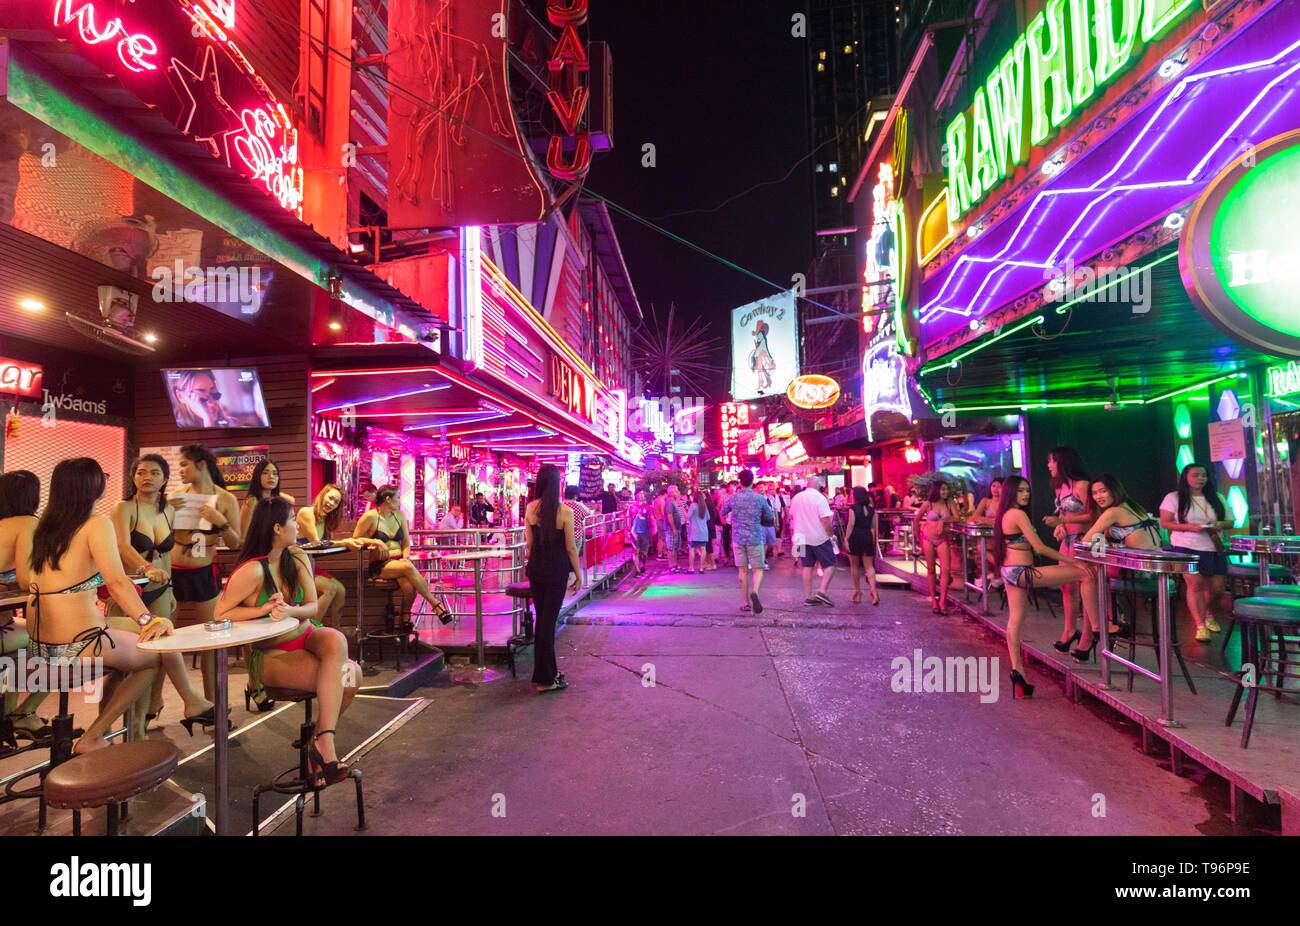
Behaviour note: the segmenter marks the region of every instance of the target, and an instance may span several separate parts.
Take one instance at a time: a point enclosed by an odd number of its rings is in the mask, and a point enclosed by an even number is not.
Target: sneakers
[[[822,600],[815,595],[805,598],[805,604],[811,606],[819,606],[823,604]]]
[[[752,605],[753,613],[760,614],[763,612],[763,606],[756,592],[751,592],[750,599]]]
[[[833,602],[825,592],[817,592],[813,597],[819,601],[823,605],[830,607],[834,606]]]
[[[1220,632],[1222,628],[1212,616],[1207,616],[1205,622],[1205,627],[1212,633]]]
[[[1195,639],[1200,642],[1208,642],[1212,640],[1210,629],[1206,626],[1200,626],[1196,628]]]

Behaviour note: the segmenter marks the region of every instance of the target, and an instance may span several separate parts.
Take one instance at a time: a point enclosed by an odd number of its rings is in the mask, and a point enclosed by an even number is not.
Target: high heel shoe
[[[244,692],[245,708],[247,712],[251,713],[254,706],[258,713],[268,712],[274,709],[276,702],[267,696],[264,688],[260,687],[254,690],[246,687]],[[256,696],[259,691],[262,696],[260,699]]]
[[[204,728],[215,726],[215,704],[206,711],[199,715],[183,718],[180,723],[191,737],[193,736],[193,727],[196,723],[200,726],[201,732]],[[234,730],[238,726],[234,724],[228,724],[228,730]],[[229,718],[229,708],[227,714]]]
[[[1100,638],[1095,635],[1089,647],[1085,649],[1070,649],[1070,654],[1077,662],[1086,663],[1095,657],[1095,652]]]
[[[1013,698],[1020,699],[1024,699],[1032,697],[1035,687],[1033,684],[1028,683],[1022,674],[1016,670],[1010,671],[1010,677],[1013,687]]]
[[[436,600],[432,608],[433,612],[444,626],[453,622],[454,616],[450,610],[440,601]]]
[[[1081,632],[1076,630],[1068,640],[1064,641],[1055,641],[1052,645],[1058,652],[1065,653],[1070,651],[1074,642],[1080,639]]]
[[[878,595],[873,593],[871,600],[872,606],[879,606],[880,602]]]
[[[338,760],[326,762],[317,747],[315,742],[322,736],[336,733],[332,729],[318,732],[313,736],[309,751],[310,763],[320,776],[326,786],[338,783],[349,777],[350,767]]]

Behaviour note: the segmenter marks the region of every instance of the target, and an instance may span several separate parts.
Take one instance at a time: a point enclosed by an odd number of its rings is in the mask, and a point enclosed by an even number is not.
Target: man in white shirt
[[[807,487],[792,499],[789,508],[792,536],[792,553],[796,555],[802,550],[802,575],[805,594],[805,604],[812,606],[822,605],[834,606],[827,592],[836,569],[836,557],[832,538],[832,515],[828,501],[820,490],[821,481],[819,477],[811,477]],[[819,590],[814,594],[812,590],[812,569],[815,563],[821,565],[824,571]]]

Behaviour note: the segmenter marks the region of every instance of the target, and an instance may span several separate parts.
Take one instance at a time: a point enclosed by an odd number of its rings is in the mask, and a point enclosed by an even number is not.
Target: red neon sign
[[[43,368],[39,365],[6,358],[0,357],[0,393],[21,395],[36,398],[42,395]]]
[[[54,26],[68,25],[75,20],[80,37],[88,44],[95,45],[116,40],[117,54],[123,65],[133,72],[157,70],[157,65],[150,60],[159,51],[156,42],[147,35],[130,32],[124,25],[120,16],[109,19],[100,27],[96,26],[94,5],[86,0],[56,0],[54,11]]]
[[[591,165],[592,148],[589,132],[578,131],[589,105],[589,88],[583,84],[581,75],[589,71],[589,61],[586,48],[576,29],[588,20],[588,0],[547,0],[548,20],[562,31],[547,63],[551,76],[551,87],[546,96],[565,133],[551,135],[547,150],[547,166],[553,176],[562,180],[577,181],[587,173]],[[567,158],[564,151],[565,138],[572,139],[573,151]]]
[[[734,468],[740,465],[739,452],[740,430],[741,425],[747,425],[749,420],[749,406],[743,403],[724,403],[720,406],[722,433],[722,465],[727,468]]]

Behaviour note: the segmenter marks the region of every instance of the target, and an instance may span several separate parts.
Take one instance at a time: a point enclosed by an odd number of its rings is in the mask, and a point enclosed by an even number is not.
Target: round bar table
[[[494,677],[487,672],[483,631],[483,592],[482,565],[483,561],[501,556],[500,550],[485,550],[463,553],[455,553],[441,554],[440,559],[446,562],[455,561],[473,561],[475,581],[475,615],[476,619],[475,638],[477,657],[477,672],[482,680],[490,680]]]
[[[1274,555],[1293,555],[1300,554],[1300,536],[1288,535],[1234,535],[1230,540],[1230,551],[1235,552],[1248,553],[1256,555],[1259,569],[1259,585],[1270,585],[1269,567],[1271,562],[1270,557]]]
[[[289,617],[275,622],[267,617],[233,623],[230,629],[216,632],[207,631],[202,623],[176,629],[173,634],[137,644],[140,650],[162,654],[213,651],[215,666],[214,790],[216,809],[216,835],[230,834],[228,798],[228,718],[227,653],[229,649],[272,639],[298,627],[298,619]]]

